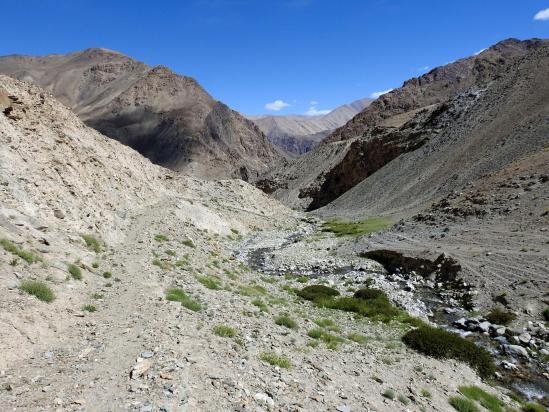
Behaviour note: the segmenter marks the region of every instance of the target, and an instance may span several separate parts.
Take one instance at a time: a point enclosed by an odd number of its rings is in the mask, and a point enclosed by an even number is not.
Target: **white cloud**
[[[426,65],[427,66],[418,67],[417,70],[420,71],[426,71],[430,69],[430,66]]]
[[[487,50],[487,48],[484,48],[474,53],[475,57],[476,56]]]
[[[318,110],[315,106],[311,106],[307,112],[305,112],[305,115],[310,116],[318,116],[325,115],[331,112],[332,111],[328,109],[326,110]]]
[[[310,100],[310,105],[313,106],[315,106],[319,104],[319,102],[315,100],[311,101]]]
[[[370,97],[375,99],[378,98],[383,95],[390,92],[395,89],[389,89],[384,91],[374,92],[370,94]]]
[[[272,102],[265,104],[265,108],[268,110],[274,111],[278,111],[287,107],[291,106],[289,103],[285,102],[282,100],[276,100]]]
[[[534,20],[545,21],[549,20],[549,8],[546,9],[542,10],[541,10],[534,16]]]

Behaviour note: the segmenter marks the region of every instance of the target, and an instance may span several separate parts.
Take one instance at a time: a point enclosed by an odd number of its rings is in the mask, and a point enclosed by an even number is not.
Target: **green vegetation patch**
[[[361,345],[365,345],[368,343],[369,339],[365,336],[361,334],[357,333],[351,333],[347,335],[348,339],[352,341]]]
[[[196,278],[199,283],[200,283],[207,288],[213,290],[217,290],[221,289],[221,285],[219,284],[218,280],[210,276],[197,276]]]
[[[345,340],[344,338],[335,335],[328,332],[323,329],[319,328],[315,328],[308,331],[308,336],[314,339],[322,340],[326,344],[329,349],[336,349],[338,344],[344,342]]]
[[[200,303],[187,295],[182,289],[173,287],[166,290],[166,300],[171,301],[175,301],[180,302],[182,306],[188,309],[196,312],[200,311],[202,307]]]
[[[389,227],[394,223],[390,220],[383,217],[373,217],[358,221],[346,221],[338,219],[327,220],[322,226],[322,232],[333,232],[337,237],[348,236],[361,236],[382,230]]]
[[[236,336],[236,330],[228,326],[224,325],[218,325],[213,328],[214,333],[218,336],[223,337],[232,338]]]
[[[498,308],[494,308],[486,317],[488,321],[494,324],[501,325],[507,325],[511,322],[516,319],[516,315],[510,312],[504,311]]]
[[[20,285],[19,289],[29,294],[34,296],[40,300],[47,303],[51,302],[55,299],[55,295],[52,289],[47,285],[44,282],[31,280],[23,280]]]
[[[108,279],[112,278],[112,273],[109,271],[105,271],[103,274],[103,278]]]
[[[546,408],[538,403],[534,402],[528,402],[522,405],[522,411],[525,412],[546,412]]]
[[[280,316],[279,316],[275,319],[275,323],[280,326],[283,326],[290,329],[298,329],[298,326],[296,321],[291,318],[288,314],[284,314]]]
[[[326,298],[339,295],[339,293],[336,289],[323,285],[311,285],[305,287],[296,293],[302,298],[311,301],[315,301],[321,298]]]
[[[259,308],[261,312],[268,312],[268,308],[267,304],[260,299],[255,299],[251,301],[251,304]]]
[[[70,264],[70,262],[67,266],[68,271],[72,278],[76,280],[81,280],[82,278],[82,272],[80,268],[74,264]]]
[[[259,285],[244,285],[239,287],[239,293],[244,296],[260,296],[265,295],[267,294],[267,290],[263,287]]]
[[[291,367],[291,363],[287,358],[280,356],[273,352],[262,352],[260,355],[260,359],[265,362],[271,365],[280,367],[281,368],[289,368]]]
[[[453,408],[459,412],[480,412],[480,410],[474,402],[466,398],[458,396],[453,397],[449,398],[449,403]]]
[[[92,313],[92,312],[96,312],[97,310],[96,306],[89,304],[88,305],[84,305],[82,308],[83,311],[86,311]]]
[[[158,242],[164,242],[169,240],[168,237],[162,234],[157,234],[154,236],[154,240],[156,240]]]
[[[340,329],[332,319],[324,318],[320,319],[317,319],[313,322],[316,324],[320,327],[324,328],[331,331],[339,332],[341,330]]]
[[[382,394],[383,397],[388,398],[386,399],[394,400],[396,396],[396,392],[394,390],[390,389],[386,389]]]
[[[437,328],[425,325],[405,333],[402,339],[407,346],[429,356],[442,359],[449,358],[459,360],[467,363],[472,367],[476,369],[481,377],[485,378],[494,374],[495,370],[495,366],[491,355],[484,349],[477,346],[472,342],[465,339],[456,334]]]
[[[4,250],[17,256],[25,261],[30,264],[38,262],[42,260],[39,256],[31,252],[24,250],[12,242],[6,239],[0,239],[0,245]]]
[[[95,253],[99,253],[101,252],[103,247],[103,243],[93,235],[89,234],[82,234],[81,236],[84,241],[89,249],[94,251]]]
[[[504,405],[502,401],[495,396],[486,392],[480,388],[476,386],[460,386],[458,389],[460,393],[469,399],[474,400],[479,402],[483,407],[492,412],[503,412]]]
[[[170,262],[163,260],[157,259],[153,259],[152,264],[162,269],[163,270],[168,271],[172,269],[173,267],[173,266]]]

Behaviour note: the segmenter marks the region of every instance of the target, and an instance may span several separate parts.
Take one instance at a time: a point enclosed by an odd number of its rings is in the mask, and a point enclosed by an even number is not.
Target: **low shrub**
[[[406,406],[410,404],[410,399],[404,395],[400,394],[399,394],[397,398],[402,404]]]
[[[194,243],[191,239],[186,239],[181,242],[181,243],[186,246],[191,248],[195,248],[196,247]]]
[[[198,301],[194,300],[187,295],[182,289],[176,287],[167,289],[166,294],[166,300],[171,301],[175,301],[180,302],[182,306],[190,310],[197,312],[201,310],[201,305]]]
[[[320,298],[324,298],[336,296],[340,294],[337,290],[327,286],[323,285],[311,285],[305,287],[296,293],[297,295],[304,299],[311,301],[315,301]]]
[[[218,336],[232,338],[236,336],[236,332],[235,329],[225,325],[218,325],[213,328],[214,333]]]
[[[494,324],[501,325],[507,325],[511,322],[516,319],[516,315],[510,312],[504,311],[498,308],[494,308],[486,317],[488,321]]]
[[[373,299],[386,298],[386,295],[382,290],[370,288],[363,288],[356,291],[353,296],[358,299],[366,300]]]
[[[542,313],[544,319],[549,322],[549,308],[546,308]]]
[[[407,346],[423,354],[437,358],[450,358],[466,362],[472,367],[476,369],[481,377],[485,378],[491,376],[495,371],[495,366],[491,355],[485,350],[477,346],[472,342],[465,339],[456,334],[437,328],[425,325],[410,331],[405,334],[402,339]]]
[[[476,386],[460,386],[458,389],[460,393],[469,399],[477,401],[485,408],[491,412],[503,412],[504,405],[502,401],[495,396],[486,392],[480,388]]]
[[[110,279],[112,277],[112,273],[108,271],[106,271],[103,273],[103,277],[106,279]]]
[[[280,367],[281,368],[289,368],[291,367],[291,363],[287,358],[280,356],[273,352],[264,352],[260,354],[260,359],[265,362],[266,362],[271,365]]]
[[[28,280],[23,280],[20,285],[19,289],[29,294],[34,296],[40,300],[47,303],[51,302],[55,299],[55,295],[53,291],[49,286],[44,283],[39,281]]]
[[[298,327],[297,322],[291,318],[288,314],[285,314],[280,316],[275,319],[275,323],[280,326],[283,326],[290,329],[297,329]]]
[[[154,236],[154,239],[159,242],[164,242],[169,240],[168,237],[162,234],[158,234]]]
[[[243,295],[244,296],[261,296],[267,294],[267,290],[263,287],[259,285],[244,285],[239,287],[239,294]]]
[[[80,268],[74,264],[68,264],[67,266],[69,274],[70,274],[73,279],[77,280],[81,280],[82,278],[82,273]]]
[[[84,305],[82,308],[83,311],[92,312],[96,312],[97,310],[97,309],[94,305],[88,304],[89,305]]]
[[[376,299],[365,300],[352,297],[343,297],[336,299],[323,299],[316,301],[320,306],[343,311],[356,313],[360,315],[384,322],[388,322],[390,321],[402,313],[402,311],[392,305],[385,295]]]

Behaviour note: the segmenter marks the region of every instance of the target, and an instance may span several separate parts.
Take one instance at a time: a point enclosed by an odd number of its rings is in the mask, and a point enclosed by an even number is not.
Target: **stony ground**
[[[317,245],[310,225],[304,222],[283,228],[240,234],[220,235],[183,222],[176,217],[176,205],[149,208],[135,218],[121,243],[96,255],[81,244],[83,282],[72,279],[51,282],[59,297],[49,305],[12,288],[3,301],[9,304],[10,314],[4,309],[1,316],[26,318],[17,327],[19,333],[31,342],[27,350],[2,367],[0,401],[7,409],[22,410],[206,410],[397,410],[449,410],[447,400],[461,384],[484,385],[467,366],[453,362],[441,362],[421,356],[405,348],[400,342],[402,325],[384,325],[356,319],[345,313],[316,308],[287,291],[283,286],[301,287],[314,281],[259,273],[249,269],[242,260],[252,249],[251,242],[261,246],[279,243],[294,232],[311,233],[294,246],[302,252],[338,242],[327,235]],[[330,318],[335,325],[327,328],[344,340],[332,349],[307,336],[308,330],[318,327],[313,321]],[[203,306],[197,313],[165,299],[169,287],[179,287]],[[290,368],[280,368],[261,360],[261,353],[274,353],[290,361]],[[276,317],[286,313],[297,322],[297,330],[275,324]],[[219,337],[213,330],[220,325],[234,328],[235,337]],[[391,388],[403,401],[386,399],[381,393]],[[345,292],[345,279],[334,276],[329,281]],[[11,267],[3,262],[2,273],[26,270],[25,266]],[[98,311],[92,313],[80,310],[86,304],[93,304]],[[365,337],[358,343],[348,338],[351,333]],[[364,261],[373,274],[378,269],[374,263]],[[103,271],[112,271],[113,278],[103,279]],[[304,262],[296,271],[312,267],[310,262]],[[5,253],[2,257],[5,263],[11,256]],[[45,329],[39,335],[32,328]]]

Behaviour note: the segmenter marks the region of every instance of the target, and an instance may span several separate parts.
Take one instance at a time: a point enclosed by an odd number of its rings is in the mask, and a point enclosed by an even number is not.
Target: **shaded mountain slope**
[[[104,49],[88,49],[83,51],[64,55],[53,55],[41,57],[21,56],[8,56],[0,58],[0,72],[19,79],[33,82],[49,90],[62,102],[71,108],[89,125],[103,133],[139,151],[155,163],[180,171],[204,177],[239,177],[247,180],[284,156],[272,146],[258,128],[251,122],[214,99],[193,78],[177,75],[164,66],[150,67],[119,53]]]
[[[461,127],[469,127],[477,131],[477,125],[464,126],[461,119],[470,115],[466,112],[472,107],[477,107],[477,121],[479,125],[498,119],[503,122],[507,115],[505,109],[519,114],[523,105],[521,98],[516,99],[517,108],[507,107],[498,112],[498,106],[504,104],[497,92],[488,93],[491,100],[485,104],[482,97],[486,89],[495,90],[499,87],[512,94],[510,82],[517,81],[534,91],[535,107],[546,105],[545,97],[533,82],[531,76],[543,76],[545,69],[544,55],[547,51],[547,41],[541,40],[522,41],[506,40],[480,54],[436,69],[419,78],[405,82],[403,87],[383,96],[331,136],[324,140],[320,146],[281,172],[276,171],[261,177],[259,186],[270,190],[275,196],[293,206],[312,210],[328,204],[380,169],[385,167],[387,176],[395,172],[395,184],[399,185],[397,175],[399,168],[390,162],[407,153],[414,157],[423,150],[433,150],[420,147],[430,142],[433,147],[439,147],[443,138],[451,140],[463,135]],[[517,143],[513,152],[505,154],[508,149],[489,140],[484,140],[485,135],[477,134],[470,146],[465,142],[461,147],[464,154],[482,142],[481,146],[490,160],[483,161],[494,168],[501,167],[529,151],[528,137]],[[459,148],[455,155],[449,153],[445,163],[440,166],[442,175],[452,175],[451,164],[461,165]],[[375,189],[383,191],[368,191],[369,198],[360,198],[361,205],[370,199],[379,202],[379,209],[383,209],[380,193],[386,193],[387,189],[381,182]],[[475,175],[471,163],[464,163],[463,168],[465,176]],[[520,127],[520,123],[506,123],[506,131],[511,132]],[[518,68],[523,61],[530,61],[512,80],[508,80]],[[408,179],[417,179],[412,173]],[[541,137],[534,137],[538,143]],[[430,159],[433,165],[438,163]]]

